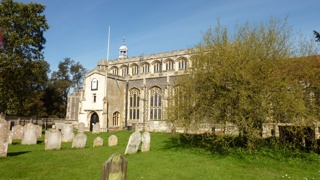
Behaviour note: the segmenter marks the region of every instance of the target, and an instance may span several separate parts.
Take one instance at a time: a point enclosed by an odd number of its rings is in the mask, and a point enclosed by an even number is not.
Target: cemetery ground
[[[223,155],[216,154],[204,149],[192,147],[186,145],[182,143],[178,143],[177,135],[162,133],[151,133],[151,151],[142,153],[139,149],[138,154],[124,155],[128,161],[127,170],[127,179],[216,179],[282,179],[286,178],[295,179],[320,179],[320,164],[319,155],[313,153],[304,155],[307,158],[276,158],[266,157],[260,154],[254,156],[245,154],[241,156],[233,154]],[[86,132],[88,139],[85,149],[71,149],[71,142],[63,142],[60,150],[49,150],[45,151],[44,134],[38,141],[36,145],[21,145],[21,141],[15,141],[8,147],[8,156],[4,158],[0,158],[0,179],[101,179],[102,166],[111,155],[118,152],[123,155],[129,138],[133,131],[119,131],[121,132],[93,134],[90,132]],[[108,137],[113,134],[118,137],[118,146],[108,147]],[[92,147],[94,139],[99,136],[104,139],[104,146],[100,147]]]

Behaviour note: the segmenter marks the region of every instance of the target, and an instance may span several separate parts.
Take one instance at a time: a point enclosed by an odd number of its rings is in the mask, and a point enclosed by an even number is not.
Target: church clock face
[[[97,79],[93,78],[95,79],[92,79],[91,84],[91,90],[98,90],[98,83]]]

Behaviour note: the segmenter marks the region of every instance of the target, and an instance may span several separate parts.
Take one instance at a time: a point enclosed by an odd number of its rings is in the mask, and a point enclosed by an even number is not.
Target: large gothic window
[[[158,87],[154,87],[150,89],[150,119],[153,120],[160,120],[162,117],[162,92],[160,88]]]
[[[128,68],[129,67],[125,66],[123,67],[122,68],[122,76],[127,76],[128,72]]]
[[[139,118],[139,107],[140,95],[140,91],[138,89],[134,88],[135,89],[130,90],[129,95],[129,119],[132,120],[138,120]]]
[[[114,112],[113,115],[113,126],[119,126],[120,118],[120,114],[117,110],[117,112]]]
[[[168,60],[166,63],[166,69],[167,71],[174,70],[174,62],[172,60]]]
[[[179,68],[179,70],[183,70],[181,69],[186,70],[187,68],[187,60],[184,58],[180,58],[178,62]]]
[[[161,70],[161,63],[160,62],[156,62],[155,64],[154,62],[154,72],[160,72]]]
[[[143,64],[143,73],[149,73],[149,65],[150,64],[147,63]]]
[[[134,65],[130,68],[132,68],[132,75],[137,75],[139,71],[138,65]]]
[[[116,67],[115,66],[112,70],[112,72],[114,75],[118,75],[118,68]]]

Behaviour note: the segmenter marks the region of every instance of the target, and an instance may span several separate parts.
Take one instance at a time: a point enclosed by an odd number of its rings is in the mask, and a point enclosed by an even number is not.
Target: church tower
[[[124,41],[125,41],[123,38],[123,43],[121,47],[120,45],[119,51],[119,55],[118,59],[127,59],[128,57],[128,50],[127,46],[126,46]]]

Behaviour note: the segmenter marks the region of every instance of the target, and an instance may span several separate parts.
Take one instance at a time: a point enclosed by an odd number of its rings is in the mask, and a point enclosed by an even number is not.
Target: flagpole
[[[109,59],[109,53],[110,39],[110,27],[109,25],[108,36],[108,41],[107,54],[107,62]]]

